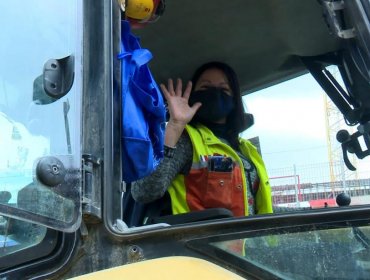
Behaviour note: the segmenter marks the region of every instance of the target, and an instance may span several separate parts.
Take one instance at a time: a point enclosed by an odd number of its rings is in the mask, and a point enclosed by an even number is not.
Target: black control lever
[[[343,158],[346,165],[349,170],[355,171],[356,169],[350,161],[348,157],[348,153],[354,153],[360,159],[362,159],[370,154],[370,138],[369,134],[370,130],[370,123],[366,123],[358,127],[358,131],[351,135],[349,133],[347,130],[339,130],[336,136],[337,140],[341,143],[343,154]],[[359,141],[359,137],[363,137],[367,148],[363,151]]]
[[[353,145],[356,145],[356,142],[354,142],[349,133],[347,130],[339,130],[336,136],[337,140],[341,143],[343,155],[343,158],[346,165],[349,170],[354,171],[357,169],[353,166],[348,157],[348,152],[352,153],[354,152]]]

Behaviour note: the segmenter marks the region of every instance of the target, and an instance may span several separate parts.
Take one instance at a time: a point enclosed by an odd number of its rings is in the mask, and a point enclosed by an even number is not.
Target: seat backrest
[[[158,223],[165,223],[173,225],[209,220],[227,218],[232,218],[233,214],[230,210],[222,208],[215,208],[181,214],[172,215],[171,199],[169,194],[167,191],[164,196],[148,204],[139,203],[134,200],[131,194],[131,185],[128,183],[126,193],[123,199],[123,219],[129,227],[153,224]]]
[[[145,204],[135,201],[132,196],[131,191],[131,184],[126,184],[126,191],[122,201],[122,212],[123,221],[130,227],[139,226],[147,224],[152,224],[154,219],[161,216],[166,215],[172,215],[171,204],[171,200],[168,192],[166,192],[164,196],[150,203]]]

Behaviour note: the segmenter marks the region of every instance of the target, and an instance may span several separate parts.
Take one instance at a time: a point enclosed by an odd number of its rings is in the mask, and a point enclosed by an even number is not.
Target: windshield
[[[289,279],[367,279],[370,272],[370,227],[368,222],[361,225],[350,224],[344,225],[325,225],[299,226],[261,231],[252,231],[248,233],[236,234],[232,237],[219,236],[200,241],[195,241],[191,244],[193,248],[209,255],[252,275],[263,275],[264,279],[278,278]]]
[[[244,245],[243,251],[238,251],[235,247],[239,240],[235,240],[211,243],[211,245],[221,249],[228,253],[236,256],[243,261],[248,262],[256,266],[288,279],[316,279],[321,277],[335,279],[363,279],[370,274],[370,226],[363,227],[337,228],[334,227],[323,230],[314,230],[305,232],[289,233],[282,233],[265,236],[255,236],[241,239]]]
[[[27,1],[21,3],[7,0],[0,3],[0,80],[0,212],[5,215],[33,221],[59,229],[70,230],[77,227],[80,205],[79,201],[80,137],[80,84],[81,30],[79,20],[81,16],[80,1],[69,0],[65,1],[49,0]]]

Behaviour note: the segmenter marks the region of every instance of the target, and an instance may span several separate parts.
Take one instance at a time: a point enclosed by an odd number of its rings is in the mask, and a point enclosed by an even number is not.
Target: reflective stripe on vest
[[[232,211],[235,216],[239,216],[248,215],[247,188],[245,174],[242,163],[239,157],[231,147],[223,143],[205,126],[199,125],[195,128],[188,125],[186,130],[191,140],[193,147],[193,161],[191,169],[188,175],[177,175],[168,190],[171,197],[173,215],[174,214],[184,213],[196,210],[200,210],[208,208],[226,208]],[[239,138],[240,148],[243,155],[247,156],[253,162],[256,167],[260,182],[259,188],[256,197],[256,209],[258,214],[268,213],[272,213],[271,191],[266,170],[263,161],[256,148],[249,141]],[[231,172],[214,172],[208,168],[210,157],[216,155],[223,156],[226,158],[230,157],[233,161],[233,168]]]

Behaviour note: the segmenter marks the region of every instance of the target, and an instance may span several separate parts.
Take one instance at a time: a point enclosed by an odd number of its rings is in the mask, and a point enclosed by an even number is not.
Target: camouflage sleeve
[[[148,176],[144,178],[132,183],[131,192],[134,199],[139,202],[144,203],[148,203],[160,198],[164,195],[166,191],[177,174],[181,173],[186,174],[190,169],[192,161],[193,148],[189,136],[185,133],[183,133],[178,142],[172,158],[164,157],[154,172]]]

